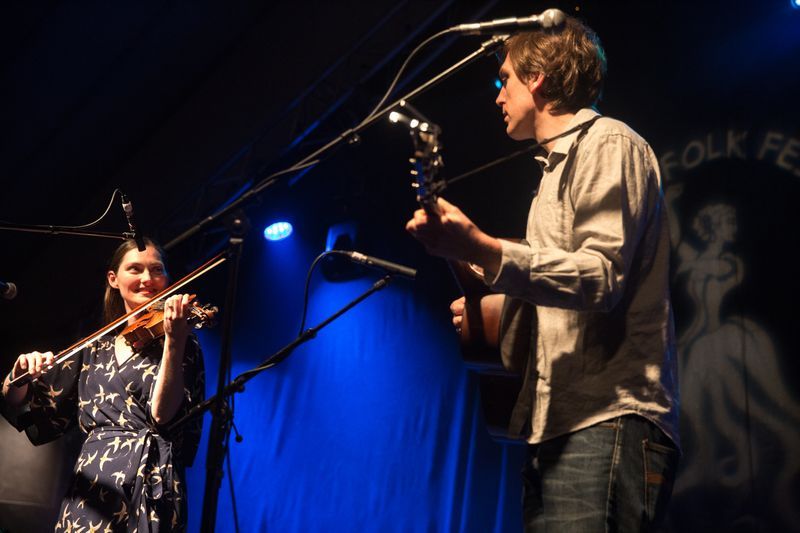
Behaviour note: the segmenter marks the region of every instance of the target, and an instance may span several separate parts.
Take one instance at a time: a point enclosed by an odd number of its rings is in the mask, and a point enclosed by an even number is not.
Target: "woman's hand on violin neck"
[[[164,331],[166,336],[175,340],[183,340],[188,336],[189,328],[187,320],[191,306],[191,299],[189,295],[183,294],[178,294],[170,297],[166,300],[164,308]]]

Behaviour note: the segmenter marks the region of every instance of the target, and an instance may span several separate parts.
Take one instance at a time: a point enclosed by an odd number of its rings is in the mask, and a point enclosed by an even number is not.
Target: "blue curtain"
[[[521,530],[519,472],[524,452],[523,446],[498,444],[490,439],[482,419],[477,381],[463,366],[444,300],[432,306],[410,281],[397,280],[321,331],[316,339],[298,349],[287,361],[251,380],[235,401],[235,422],[245,441],[230,444],[232,479],[241,531],[342,531],[477,532]],[[252,367],[294,337],[300,322],[302,283],[314,252],[291,240],[256,252],[244,266],[236,315],[233,375]],[[312,284],[308,325],[315,325],[370,286],[379,273],[350,282],[331,283],[316,275]],[[194,465],[188,472],[191,531],[199,529],[205,472],[205,439]],[[208,394],[215,392],[219,349],[218,331],[201,335],[208,371]],[[233,508],[226,474],[220,493],[216,530],[234,531]]]

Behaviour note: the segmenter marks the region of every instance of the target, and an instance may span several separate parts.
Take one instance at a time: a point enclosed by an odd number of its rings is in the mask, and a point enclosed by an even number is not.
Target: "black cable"
[[[331,250],[320,253],[314,260],[308,270],[305,283],[303,301],[303,309],[301,321],[297,336],[298,338],[303,335],[307,316],[310,281],[313,273],[316,267],[322,259],[330,255],[346,255],[340,250]],[[271,363],[266,363],[240,374],[239,378],[247,377],[252,374],[256,374],[277,364],[276,361]]]
[[[287,358],[298,346],[316,337],[317,333],[332,322],[376,292],[386,287],[392,278],[390,274],[386,274],[368,289],[317,325],[304,331],[288,344],[273,354],[259,366],[243,372],[235,379],[229,382],[219,394],[221,396],[230,396],[244,390],[244,384],[255,375],[266,369],[271,368]],[[173,431],[181,426],[196,416],[205,412],[217,405],[220,401],[217,395],[205,400],[192,408],[188,413],[170,425],[169,430]],[[332,253],[345,254],[342,250],[332,250],[322,254],[318,259]],[[222,405],[227,411],[227,405],[223,400]],[[230,418],[231,426],[235,428],[232,417]],[[239,436],[237,431],[237,442]]]
[[[386,92],[371,112],[354,128],[345,131],[330,142],[320,150],[308,155],[293,165],[262,178],[251,188],[244,192],[240,196],[199,223],[164,245],[164,249],[169,250],[221,216],[237,208],[249,198],[258,194],[263,190],[275,184],[278,176],[313,167],[321,161],[316,157],[324,153],[338,142],[350,138],[354,131],[360,130],[364,126],[378,114],[387,111],[379,109],[391,94],[411,60],[417,53],[434,40],[453,31],[453,27],[448,29],[441,31],[426,39],[416,47],[412,51],[401,66]]]
[[[338,250],[330,250],[322,253],[317,256],[312,263],[307,273],[304,292],[303,305],[303,310],[300,327],[298,332],[298,336],[302,335],[305,325],[307,315],[310,280],[316,266],[324,257],[337,254],[340,255],[346,255]]]
[[[87,224],[82,225],[70,226],[59,226],[59,228],[66,229],[74,230],[85,229],[93,227],[100,223],[106,216],[110,211],[113,204],[116,196],[123,193],[117,188],[112,192],[112,196],[106,209],[100,217],[94,221]],[[33,225],[33,227],[49,228],[53,227],[53,225]],[[9,224],[13,223],[6,221],[0,221],[1,222]]]
[[[263,180],[247,191],[242,196],[242,198],[255,194],[257,194],[262,190],[273,183],[272,181],[267,183],[268,180],[272,180],[282,175],[312,167],[319,163],[320,159],[316,159],[305,162],[300,162],[283,170],[277,171],[263,179]]]
[[[359,128],[376,114],[389,97],[397,84],[401,76],[414,56],[432,41],[452,31],[452,27],[445,30],[441,31],[426,39],[423,42],[416,46],[404,61],[391,83],[389,87],[381,98],[377,105],[373,109],[359,124],[355,129]]]

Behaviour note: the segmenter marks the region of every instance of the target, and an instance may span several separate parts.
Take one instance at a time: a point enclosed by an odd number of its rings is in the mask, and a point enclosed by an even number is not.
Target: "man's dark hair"
[[[573,17],[567,16],[565,23],[558,28],[551,30],[540,29],[515,35],[508,39],[505,45],[505,52],[510,58],[511,63],[518,78],[525,82],[537,74],[542,73],[544,77],[540,95],[551,103],[555,112],[575,112],[581,108],[594,106],[600,97],[607,69],[605,53],[595,32]]]

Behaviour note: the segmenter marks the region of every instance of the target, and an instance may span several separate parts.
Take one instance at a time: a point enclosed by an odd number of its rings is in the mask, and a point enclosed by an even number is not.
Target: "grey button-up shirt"
[[[602,116],[588,128],[559,139],[547,157],[538,158],[543,164],[543,176],[528,215],[526,244],[502,242],[502,266],[490,282],[491,288],[507,295],[503,324],[503,356],[509,366],[525,372],[525,383],[514,411],[510,432],[527,435],[529,443],[536,443],[625,414],[638,414],[654,422],[678,444],[678,389],[674,329],[669,293],[669,233],[657,159],[648,144],[624,123]],[[585,108],[576,114],[567,129],[590,120],[598,114]],[[526,309],[520,300],[534,305]]]

